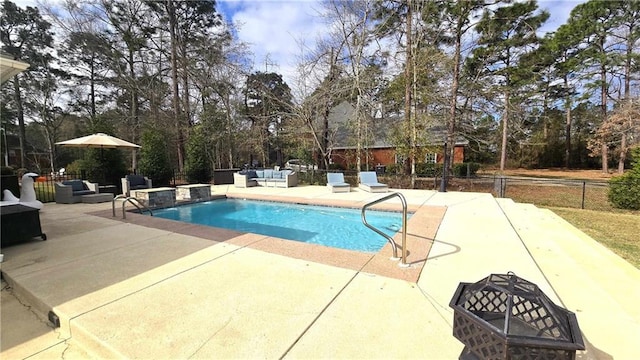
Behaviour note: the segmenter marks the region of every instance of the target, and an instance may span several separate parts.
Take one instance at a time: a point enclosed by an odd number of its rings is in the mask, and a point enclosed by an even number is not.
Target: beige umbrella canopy
[[[77,138],[55,143],[57,145],[72,147],[101,148],[127,148],[136,149],[141,147],[141,146],[128,142],[119,138],[104,134],[105,133],[95,133],[97,134],[88,135],[83,137]]]
[[[65,147],[97,148],[103,149],[116,148],[128,148],[134,151],[132,158],[132,169],[135,171],[137,163],[136,162],[135,150],[142,146],[102,133],[94,134],[55,143],[57,145]]]

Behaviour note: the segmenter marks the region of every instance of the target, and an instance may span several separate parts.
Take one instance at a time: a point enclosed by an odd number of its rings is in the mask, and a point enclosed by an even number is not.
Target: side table
[[[0,243],[3,246],[29,240],[35,237],[41,237],[43,241],[47,239],[46,234],[42,233],[39,215],[39,209],[17,204],[0,207],[1,231]]]

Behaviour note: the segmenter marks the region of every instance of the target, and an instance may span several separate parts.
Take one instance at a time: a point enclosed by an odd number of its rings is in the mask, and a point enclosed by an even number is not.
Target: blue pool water
[[[197,224],[259,234],[338,248],[368,252],[377,252],[385,245],[386,239],[363,225],[360,210],[330,207],[232,199],[224,199],[157,210],[154,210],[154,216]],[[402,220],[401,213],[366,210],[367,222],[391,236],[401,230]]]

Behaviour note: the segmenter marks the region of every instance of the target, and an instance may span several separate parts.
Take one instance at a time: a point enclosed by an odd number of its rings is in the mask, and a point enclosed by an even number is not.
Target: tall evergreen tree
[[[484,76],[493,78],[495,84],[494,88],[502,99],[502,133],[500,167],[501,172],[505,169],[507,159],[509,122],[513,111],[512,97],[517,89],[522,87],[529,79],[529,70],[522,67],[519,59],[526,53],[534,49],[538,42],[536,32],[550,16],[547,11],[538,11],[538,6],[536,0],[530,0],[525,2],[519,2],[506,6],[501,6],[494,10],[486,9],[476,29],[480,36],[479,42],[481,46],[474,50],[474,64]]]
[[[250,123],[252,143],[252,148],[260,157],[260,162],[266,166],[271,163],[270,152],[275,149],[277,155],[276,163],[282,164],[282,156],[278,151],[279,133],[287,118],[292,100],[291,90],[280,74],[272,73],[255,72],[248,77],[245,92],[244,113]]]
[[[600,123],[606,122],[608,114],[608,105],[610,93],[609,84],[609,79],[612,69],[611,48],[613,44],[609,41],[610,36],[616,27],[615,22],[615,1],[597,0],[592,0],[574,7],[567,23],[568,30],[580,37],[580,50],[578,56],[583,80],[587,80],[581,84],[589,91],[598,91],[600,96]],[[609,146],[606,142],[601,147],[597,153],[601,156],[603,172],[608,174]]]
[[[40,14],[38,8],[27,6],[24,10],[9,0],[4,0],[0,9],[0,40],[2,44],[2,50],[16,59],[29,63],[31,67],[26,72],[35,71],[43,68],[47,68],[52,58],[47,50],[53,48],[53,36],[50,23],[44,20]],[[24,111],[24,87],[22,79],[28,74],[19,74],[12,79],[14,103],[16,107],[15,112],[18,121],[20,148],[20,166],[25,168],[26,141]]]

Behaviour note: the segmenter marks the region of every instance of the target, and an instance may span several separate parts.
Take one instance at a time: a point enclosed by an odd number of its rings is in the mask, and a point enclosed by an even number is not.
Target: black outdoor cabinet
[[[46,241],[46,236],[42,231],[39,216],[39,209],[17,204],[0,207],[1,229],[0,245],[3,247],[13,244],[29,240],[35,237],[40,237]]]

